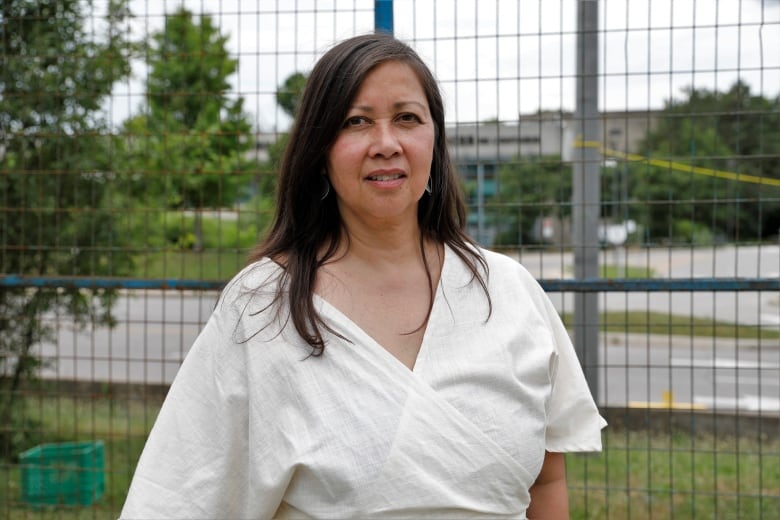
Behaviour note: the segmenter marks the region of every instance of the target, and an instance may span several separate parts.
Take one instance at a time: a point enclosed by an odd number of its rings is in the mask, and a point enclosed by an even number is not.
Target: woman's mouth
[[[367,177],[367,180],[372,181],[376,181],[380,182],[396,180],[401,178],[405,175],[399,173],[397,174],[392,174],[372,175]]]

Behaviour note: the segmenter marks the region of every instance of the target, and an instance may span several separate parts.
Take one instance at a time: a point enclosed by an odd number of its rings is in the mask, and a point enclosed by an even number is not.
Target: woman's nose
[[[402,148],[395,130],[391,124],[381,122],[375,124],[373,131],[373,140],[371,144],[370,155],[375,156],[389,157],[401,152]]]

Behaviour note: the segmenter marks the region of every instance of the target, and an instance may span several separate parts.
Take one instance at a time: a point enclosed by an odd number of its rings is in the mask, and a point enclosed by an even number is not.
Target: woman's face
[[[329,152],[327,160],[329,178],[337,197],[341,216],[348,229],[352,224],[373,226],[417,221],[417,205],[425,189],[431,170],[435,131],[426,97],[418,77],[409,65],[398,61],[390,61],[376,66],[365,78],[353,101],[337,137]]]

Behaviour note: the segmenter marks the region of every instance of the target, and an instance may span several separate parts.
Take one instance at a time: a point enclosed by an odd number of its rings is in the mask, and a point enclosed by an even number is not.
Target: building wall
[[[490,245],[497,231],[483,220],[484,205],[499,189],[496,177],[503,163],[524,157],[559,156],[564,161],[571,161],[575,158],[578,122],[570,112],[544,112],[521,115],[516,122],[494,121],[475,124],[460,124],[447,129],[451,155],[466,186],[467,203],[472,209],[469,213],[468,232],[484,245]],[[601,148],[603,156],[606,160],[612,152],[642,154],[641,144],[648,131],[655,127],[658,116],[657,112],[644,111],[640,112],[606,112],[601,114]],[[562,221],[553,214],[540,218],[534,229],[539,241],[564,245],[570,241],[570,223]]]
[[[516,122],[496,121],[473,124],[461,124],[447,128],[451,154],[458,164],[484,163],[498,163],[519,157],[557,155],[568,161],[572,159],[578,124],[571,112],[541,112],[543,113],[521,115]],[[602,146],[606,149],[626,153],[641,153],[640,146],[647,132],[655,127],[659,113],[652,111],[602,112]]]

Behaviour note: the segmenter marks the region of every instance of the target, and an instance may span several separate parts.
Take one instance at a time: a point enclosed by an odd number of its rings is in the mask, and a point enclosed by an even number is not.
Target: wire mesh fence
[[[583,49],[582,1],[395,0],[391,3],[393,33],[411,44],[434,70],[445,94],[449,142],[469,207],[468,233],[483,245],[518,259],[541,281],[570,330],[607,421],[603,453],[566,457],[573,518],[780,518],[780,53],[780,2],[767,0],[600,1],[596,5],[596,48]],[[4,517],[118,517],[137,458],[170,382],[216,302],[222,284],[240,269],[270,222],[276,170],[307,72],[332,43],[387,23],[387,1],[83,1],[7,0],[0,8],[0,511]],[[46,443],[102,441],[105,488],[87,488],[85,504],[54,489],[54,505],[30,497],[24,451]],[[578,271],[583,250],[595,258],[596,275]],[[76,468],[80,483],[95,484],[91,468]],[[581,110],[585,93],[596,100],[596,115]],[[596,53],[595,69],[580,68],[585,52]],[[584,208],[594,219],[585,234],[578,216]],[[593,315],[583,323],[580,297],[585,294]],[[585,123],[596,122],[597,138],[583,134]],[[595,79],[595,90],[583,93],[582,79]],[[52,483],[67,465],[54,460]],[[581,346],[591,332],[597,343]],[[587,187],[590,199],[575,193]]]

